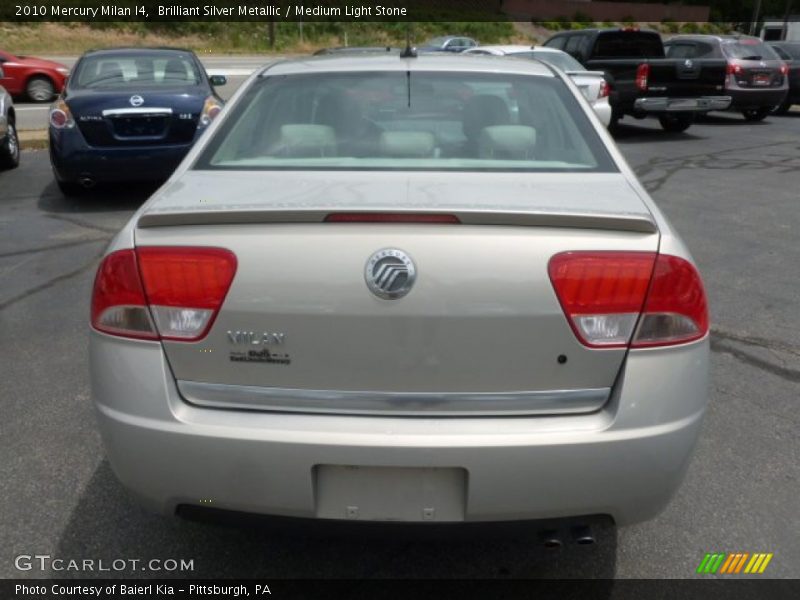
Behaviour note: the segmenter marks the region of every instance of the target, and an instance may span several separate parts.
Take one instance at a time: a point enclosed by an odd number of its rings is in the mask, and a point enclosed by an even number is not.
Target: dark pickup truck
[[[545,46],[560,49],[572,55],[589,70],[604,72],[611,88],[609,100],[612,107],[612,126],[626,114],[640,119],[652,114],[658,116],[661,125],[666,131],[678,132],[686,130],[692,123],[696,114],[727,109],[732,99],[724,94],[728,62],[724,59],[685,59],[665,58],[665,51],[659,32],[632,28],[613,29],[586,29],[558,33],[545,42]]]

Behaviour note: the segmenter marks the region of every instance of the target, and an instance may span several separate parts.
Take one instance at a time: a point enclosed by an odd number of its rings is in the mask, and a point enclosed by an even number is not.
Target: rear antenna
[[[406,32],[406,46],[399,56],[402,58],[415,58],[418,56],[416,48],[411,46],[411,37],[410,24],[408,22]]]

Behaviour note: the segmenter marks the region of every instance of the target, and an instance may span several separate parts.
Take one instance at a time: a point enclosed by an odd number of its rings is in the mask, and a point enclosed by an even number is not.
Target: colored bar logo
[[[773,553],[752,553],[741,552],[737,553],[706,553],[696,570],[697,574],[738,574],[742,573],[749,574],[762,574],[766,569],[773,556]]]

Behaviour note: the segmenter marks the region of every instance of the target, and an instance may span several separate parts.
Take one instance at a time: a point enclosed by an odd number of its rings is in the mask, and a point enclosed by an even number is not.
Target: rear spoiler
[[[550,211],[513,212],[509,211],[470,211],[448,210],[429,211],[393,209],[392,213],[446,212],[457,217],[462,225],[520,226],[611,230],[645,233],[656,233],[658,228],[650,216],[642,213],[621,213]],[[143,228],[196,225],[323,223],[331,213],[364,212],[386,213],[386,209],[366,211],[361,208],[350,209],[338,207],[334,209],[315,208],[299,210],[253,209],[229,210],[149,211],[138,218],[137,227]]]

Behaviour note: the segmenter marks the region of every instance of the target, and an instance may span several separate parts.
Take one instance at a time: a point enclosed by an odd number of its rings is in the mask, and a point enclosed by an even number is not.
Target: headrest
[[[537,136],[535,128],[521,125],[497,125],[483,128],[479,137],[478,148],[479,158],[487,158],[517,160],[533,159]]]
[[[510,112],[504,100],[498,96],[487,94],[472,96],[465,104],[462,117],[463,130],[467,138],[474,141],[484,127],[495,125],[504,125],[510,123]]]
[[[183,62],[179,59],[172,58],[166,63],[164,71],[164,77],[170,79],[179,79],[186,80],[186,68]]]
[[[123,72],[120,63],[115,61],[102,62],[98,75],[104,79],[123,79]]]
[[[381,135],[379,143],[380,151],[381,155],[386,157],[409,158],[421,158],[433,156],[435,148],[435,138],[433,134],[429,132],[419,131],[384,131]]]
[[[333,128],[325,125],[307,124],[286,124],[281,126],[277,154],[284,156],[303,157],[319,157],[336,156],[336,138]]]

